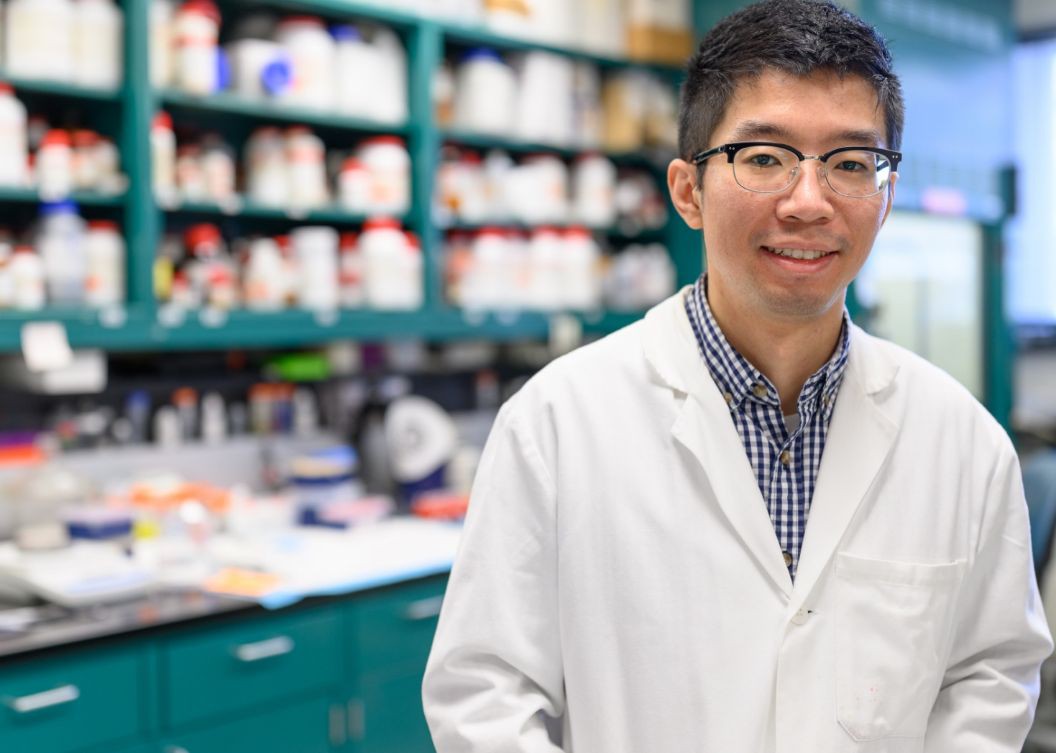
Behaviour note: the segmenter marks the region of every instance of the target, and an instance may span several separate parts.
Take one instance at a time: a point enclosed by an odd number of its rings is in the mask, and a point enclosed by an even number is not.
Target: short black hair
[[[855,15],[827,0],[763,0],[725,17],[704,36],[695,55],[688,61],[686,78],[682,86],[679,119],[678,146],[681,157],[688,160],[695,154],[712,146],[708,143],[714,130],[724,115],[737,83],[757,77],[768,68],[804,77],[818,70],[831,71],[839,75],[860,75],[872,85],[883,110],[888,148],[899,150],[903,131],[904,105],[901,84],[893,69],[892,57],[885,41],[878,31]]]

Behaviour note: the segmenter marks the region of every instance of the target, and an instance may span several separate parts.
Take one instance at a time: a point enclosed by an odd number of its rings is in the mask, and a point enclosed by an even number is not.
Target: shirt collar
[[[734,411],[742,410],[747,400],[780,408],[780,401],[776,387],[729,343],[714,317],[707,300],[707,277],[705,272],[685,297],[685,307],[707,368],[726,401]],[[837,346],[829,360],[805,382],[797,401],[798,412],[804,417],[812,415],[820,403],[826,413],[830,412],[847,364],[850,339],[850,321],[848,313],[844,308],[842,326]]]

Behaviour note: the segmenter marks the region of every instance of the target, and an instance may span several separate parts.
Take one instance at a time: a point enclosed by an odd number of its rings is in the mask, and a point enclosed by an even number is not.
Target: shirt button
[[[805,608],[800,608],[791,618],[791,622],[796,625],[802,625],[806,623],[811,612]]]
[[[786,567],[791,567],[793,560],[793,555],[789,552],[783,552],[783,556]]]
[[[831,397],[828,395],[826,395],[822,398],[822,402],[823,406],[827,408],[830,404],[831,402]]]
[[[724,392],[723,397],[725,401],[728,405],[732,405],[733,399],[733,395],[729,392]]]
[[[787,467],[791,464],[792,458],[791,453],[787,450],[785,450],[780,453],[779,458],[780,461],[783,466]]]
[[[763,398],[769,395],[766,386],[761,383],[755,383],[752,388],[754,395],[759,398]]]

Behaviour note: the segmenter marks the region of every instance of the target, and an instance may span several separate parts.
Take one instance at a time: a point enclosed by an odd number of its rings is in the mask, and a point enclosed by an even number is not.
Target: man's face
[[[689,214],[680,205],[679,210],[691,225],[702,227],[708,255],[708,297],[717,312],[790,323],[839,316],[846,287],[860,270],[890,209],[890,189],[870,198],[851,198],[835,193],[818,173],[819,161],[805,160],[793,185],[780,193],[765,194],[748,191],[738,185],[724,154],[709,159]],[[802,77],[769,70],[755,79],[738,84],[725,115],[714,131],[709,147],[740,141],[772,141],[791,145],[807,155],[818,155],[840,146],[886,146],[883,116],[873,87],[860,76],[839,77],[826,71]],[[773,248],[826,252],[820,259],[798,259],[774,253]]]

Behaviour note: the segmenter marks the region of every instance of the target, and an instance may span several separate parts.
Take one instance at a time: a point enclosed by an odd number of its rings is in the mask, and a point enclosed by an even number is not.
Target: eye
[[[835,169],[847,172],[858,172],[865,171],[868,167],[864,164],[855,160],[846,159],[836,162]]]
[[[758,167],[770,167],[782,164],[775,156],[770,154],[761,153],[751,156],[748,160],[749,164]]]

